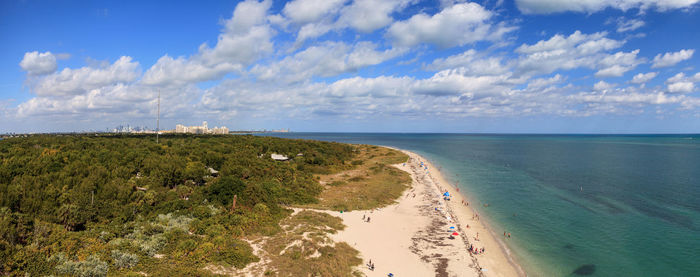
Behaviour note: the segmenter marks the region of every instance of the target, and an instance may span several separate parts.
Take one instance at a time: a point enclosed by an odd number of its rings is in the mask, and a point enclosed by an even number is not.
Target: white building
[[[185,126],[181,124],[177,124],[175,129],[175,133],[181,133],[204,134],[229,134],[229,130],[226,126],[219,127],[215,127],[212,129],[208,129],[208,124],[205,120],[201,126]]]

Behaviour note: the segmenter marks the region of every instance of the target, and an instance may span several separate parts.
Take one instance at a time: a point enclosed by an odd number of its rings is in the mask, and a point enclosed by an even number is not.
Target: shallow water
[[[413,151],[429,159],[442,170],[450,182],[459,185],[482,213],[486,215],[495,233],[510,232],[514,236],[506,242],[530,276],[700,276],[700,139],[698,135],[599,136],[593,135],[479,135],[433,134],[289,133],[274,136],[393,146]]]

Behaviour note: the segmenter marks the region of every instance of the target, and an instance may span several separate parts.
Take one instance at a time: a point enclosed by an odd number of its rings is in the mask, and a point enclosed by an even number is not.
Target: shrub
[[[56,269],[57,273],[74,276],[87,277],[95,277],[106,276],[108,271],[108,266],[107,262],[102,261],[95,255],[91,255],[83,261],[74,261],[67,258],[65,254],[61,252],[53,256],[48,260],[51,262],[55,262],[58,264],[55,269]]]
[[[137,255],[128,253],[125,253],[118,250],[115,250],[111,251],[111,256],[114,262],[115,267],[120,268],[131,268],[137,265],[139,261],[139,259]]]

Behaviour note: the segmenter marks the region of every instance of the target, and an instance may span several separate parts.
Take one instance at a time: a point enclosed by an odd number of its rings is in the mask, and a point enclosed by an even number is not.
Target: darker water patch
[[[588,264],[580,266],[579,267],[575,269],[572,273],[575,275],[592,275],[596,270],[596,266],[593,264]]]
[[[574,245],[569,243],[569,244],[564,245],[563,248],[565,249],[572,250],[576,247]]]
[[[608,200],[595,195],[591,195],[593,196],[585,196],[586,198],[591,200],[605,207],[607,212],[611,214],[620,214],[625,212],[625,210],[616,205],[612,203]]]
[[[633,202],[633,207],[644,214],[648,216],[657,218],[678,226],[684,227],[690,230],[697,230],[694,225],[693,220],[689,217],[669,210],[658,206],[651,206],[650,204],[646,203]]]
[[[554,195],[557,197],[562,200],[579,207],[584,209],[592,213],[596,214],[598,213],[597,211],[586,206],[582,204],[572,200],[564,196],[560,195]]]

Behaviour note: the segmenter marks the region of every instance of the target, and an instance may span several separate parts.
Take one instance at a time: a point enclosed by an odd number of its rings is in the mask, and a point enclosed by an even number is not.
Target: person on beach
[[[508,233],[507,236],[509,239],[511,237],[511,233]]]
[[[370,217],[367,217],[367,221],[369,224],[370,221]]]
[[[362,220],[364,221],[366,217],[367,216],[363,214],[363,216]],[[505,233],[504,234],[505,236]]]

